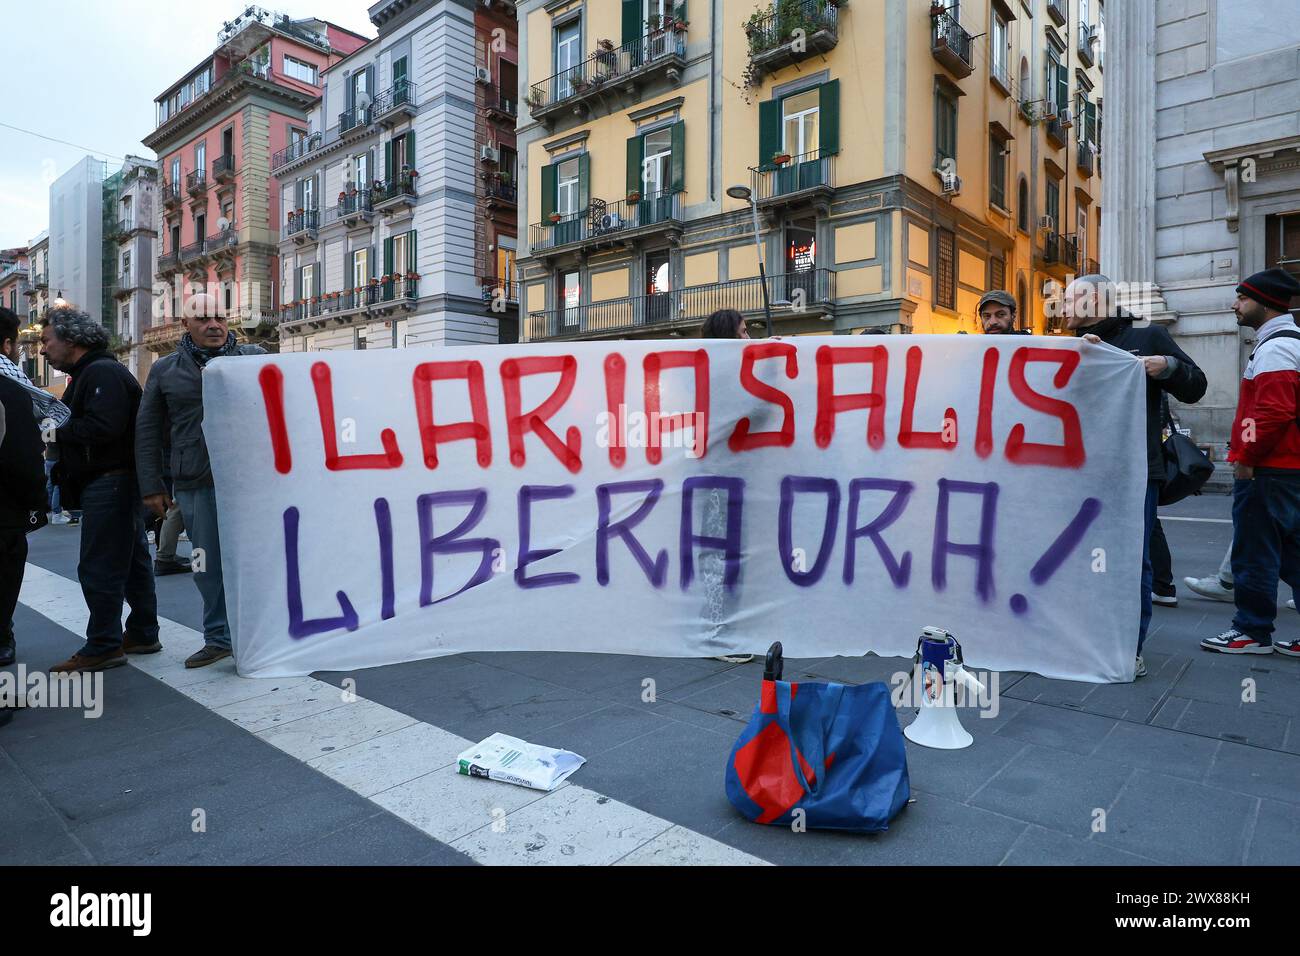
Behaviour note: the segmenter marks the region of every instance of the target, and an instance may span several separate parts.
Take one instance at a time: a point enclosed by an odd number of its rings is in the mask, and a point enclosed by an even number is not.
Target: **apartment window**
[[[783,151],[794,157],[809,156],[818,153],[820,148],[820,87],[786,97],[782,102],[783,136]]]
[[[570,95],[569,71],[578,66],[582,60],[581,39],[581,19],[576,19],[554,28],[554,55],[555,71],[559,75],[555,94],[558,99]]]
[[[645,193],[649,196],[657,195],[669,187],[671,180],[672,138],[672,129],[669,127],[646,134],[644,138],[642,170]]]
[[[990,261],[990,266],[989,289],[1005,289],[1005,260],[999,256],[994,256]]]
[[[1017,224],[1020,231],[1030,232],[1029,189],[1027,179],[1022,174],[1019,178],[1017,202]]]
[[[315,280],[315,264],[310,264],[302,267],[301,271],[300,288],[300,298],[308,300],[317,294]]]
[[[990,36],[991,67],[991,74],[1005,89],[1009,86],[1008,70],[1009,50],[1009,35],[1008,22],[1002,13],[994,8],[992,16],[992,28]]]
[[[516,250],[513,245],[514,239],[510,237],[498,237],[496,253],[496,268],[495,277],[498,283],[503,289],[510,290],[514,280],[516,259]],[[512,298],[508,293],[506,298]]]
[[[579,159],[576,157],[558,164],[556,183],[556,211],[562,216],[566,217],[577,213],[581,208],[581,183]]]
[[[131,255],[129,251],[125,251],[122,256],[121,269],[124,277],[129,277],[131,262]]]
[[[1267,215],[1265,219],[1265,264],[1267,268],[1283,268],[1300,280],[1300,213]],[[1295,306],[1300,302],[1299,297],[1291,303]]]
[[[1054,110],[1058,115],[1069,107],[1069,96],[1068,89],[1069,83],[1068,70],[1061,62],[1059,53],[1054,46],[1049,46],[1048,50],[1046,68],[1046,85],[1045,96],[1048,106],[1054,107]]]
[[[940,167],[944,159],[956,161],[957,141],[957,96],[950,88],[936,83],[935,96],[935,131],[936,167]]]
[[[359,108],[362,96],[369,97],[370,93],[370,70],[368,66],[355,71],[350,78],[350,100],[354,107]]]
[[[200,180],[205,178],[206,166],[206,141],[201,141],[195,145],[195,169]]]
[[[364,286],[370,277],[369,264],[369,249],[363,248],[354,251],[352,257],[352,286],[357,287]]]
[[[1079,0],[1079,16],[1081,24],[1086,25],[1089,23],[1089,4],[1088,0]]]
[[[289,77],[314,86],[317,85],[317,69],[315,65],[284,55],[283,60],[283,72]]]
[[[1051,217],[1052,222],[1051,231],[1058,232],[1060,227],[1060,183],[1054,178],[1049,175],[1046,181],[1045,206],[1045,215]]]
[[[357,350],[367,350],[367,337],[368,327],[364,325],[358,325],[354,331],[354,348]]]
[[[1099,3],[1098,8],[1098,19],[1096,52],[1098,67],[1103,66],[1105,43],[1105,23],[1104,4]]]
[[[118,331],[119,335],[126,335],[130,330],[130,316],[129,305],[125,305],[120,308]]]
[[[934,297],[936,306],[949,309],[955,309],[956,275],[956,251],[955,234],[949,230],[940,228],[936,232],[936,267],[934,277]]]
[[[400,319],[392,323],[392,343],[391,347],[395,349],[405,347],[407,343],[407,336],[408,320],[404,319]]]
[[[579,309],[581,298],[580,276],[578,271],[572,270],[561,274],[559,282],[559,297],[562,304],[564,325],[576,325],[579,320]]]
[[[1082,271],[1088,255],[1088,222],[1087,207],[1081,204],[1077,207],[1076,218],[1076,234],[1078,265],[1080,271]]]
[[[1009,143],[996,133],[989,133],[989,203],[1003,210],[1008,208],[1006,192],[1007,156],[1010,149]]]
[[[316,208],[315,184],[316,182],[315,177],[309,177],[301,181],[301,191],[302,203],[301,208],[305,210],[312,210]]]
[[[178,156],[171,161],[171,185],[177,185],[180,183],[181,173],[181,161]]]

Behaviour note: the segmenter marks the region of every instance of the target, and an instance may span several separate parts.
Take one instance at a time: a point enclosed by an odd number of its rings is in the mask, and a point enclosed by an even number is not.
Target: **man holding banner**
[[[1092,274],[1077,278],[1065,290],[1063,305],[1067,328],[1093,344],[1102,342],[1141,358],[1147,378],[1145,410],[1147,481],[1145,501],[1141,585],[1141,615],[1138,634],[1135,676],[1140,677],[1146,673],[1142,652],[1152,613],[1153,570],[1151,560],[1151,539],[1156,518],[1159,490],[1164,478],[1164,461],[1162,449],[1162,393],[1166,392],[1185,404],[1198,402],[1208,388],[1205,374],[1173,341],[1167,330],[1158,325],[1134,326],[1135,317],[1115,303],[1115,285],[1104,275]]]
[[[146,508],[164,519],[173,504],[179,504],[194,551],[190,565],[204,604],[204,647],[186,660],[186,668],[206,666],[231,655],[219,537],[216,499],[211,468],[203,430],[203,370],[211,359],[225,356],[266,354],[260,346],[238,344],[214,298],[205,294],[191,298],[183,322],[186,330],[177,350],[157,362],[151,370],[140,405],[135,450],[140,489]],[[170,500],[164,480],[163,449],[169,444],[171,451],[170,469],[176,501]],[[162,430],[170,424],[170,434],[166,440]]]

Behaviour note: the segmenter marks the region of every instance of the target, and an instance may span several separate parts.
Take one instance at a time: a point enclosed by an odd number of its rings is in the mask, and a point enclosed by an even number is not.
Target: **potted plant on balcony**
[[[615,48],[611,39],[603,38],[597,41],[597,50],[604,53],[612,53]]]
[[[680,5],[675,5],[673,11],[673,29],[678,32],[685,32],[689,24],[685,17],[686,12],[684,6]]]
[[[778,151],[772,155],[772,163],[777,166],[783,166],[790,162],[791,158],[789,153],[782,151]]]
[[[628,192],[626,199],[628,203],[638,203],[641,199],[641,194],[639,191],[633,190]]]
[[[938,0],[934,0],[931,4],[930,13],[930,17],[937,17],[947,12],[947,6]]]
[[[417,281],[420,279],[420,275],[413,271],[406,273],[405,277],[408,282],[413,281]]]
[[[525,101],[531,111],[534,111],[542,106],[544,102],[544,98],[541,92],[536,89],[530,89]]]
[[[347,191],[341,191],[338,195],[338,203],[341,205],[345,203],[347,198]]]
[[[561,220],[563,218],[561,214],[557,212],[553,212],[548,216],[549,221],[553,224],[558,224]]]

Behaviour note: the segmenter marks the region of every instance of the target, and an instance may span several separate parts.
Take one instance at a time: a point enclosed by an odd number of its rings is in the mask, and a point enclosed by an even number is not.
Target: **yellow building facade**
[[[519,126],[521,341],[694,335],[709,312],[730,306],[759,324],[769,311],[777,334],[847,334],[869,329],[898,332],[978,332],[976,301],[989,288],[1004,288],[1018,298],[1021,327],[1051,332],[1051,297],[1071,275],[1096,270],[1100,229],[1104,8],[1097,0],[774,0],[532,0],[519,4],[523,104]]]

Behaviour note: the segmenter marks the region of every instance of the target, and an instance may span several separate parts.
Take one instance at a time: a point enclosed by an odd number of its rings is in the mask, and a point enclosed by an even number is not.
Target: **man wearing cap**
[[[1139,626],[1134,677],[1146,676],[1142,650],[1151,618],[1153,574],[1150,546],[1157,510],[1159,491],[1164,479],[1162,393],[1166,392],[1187,405],[1199,401],[1207,389],[1206,375],[1174,342],[1168,331],[1160,325],[1134,326],[1135,316],[1116,304],[1114,283],[1104,275],[1090,274],[1076,279],[1066,288],[1062,304],[1067,328],[1090,343],[1104,343],[1135,355],[1142,361],[1146,376],[1145,410],[1147,463]]]
[[[1209,651],[1237,654],[1283,654],[1300,658],[1300,640],[1273,637],[1279,576],[1294,589],[1300,586],[1300,426],[1296,425],[1300,407],[1300,332],[1290,312],[1293,300],[1300,295],[1300,282],[1279,267],[1249,276],[1238,287],[1233,309],[1239,326],[1256,330],[1256,343],[1243,375],[1227,459],[1234,464],[1232,572],[1235,613],[1231,627],[1220,635],[1202,640],[1201,647]]]
[[[986,291],[979,301],[977,311],[984,334],[1000,334],[1031,335],[1031,330],[1015,328],[1017,317],[1017,301],[1010,293],[1003,290]]]

